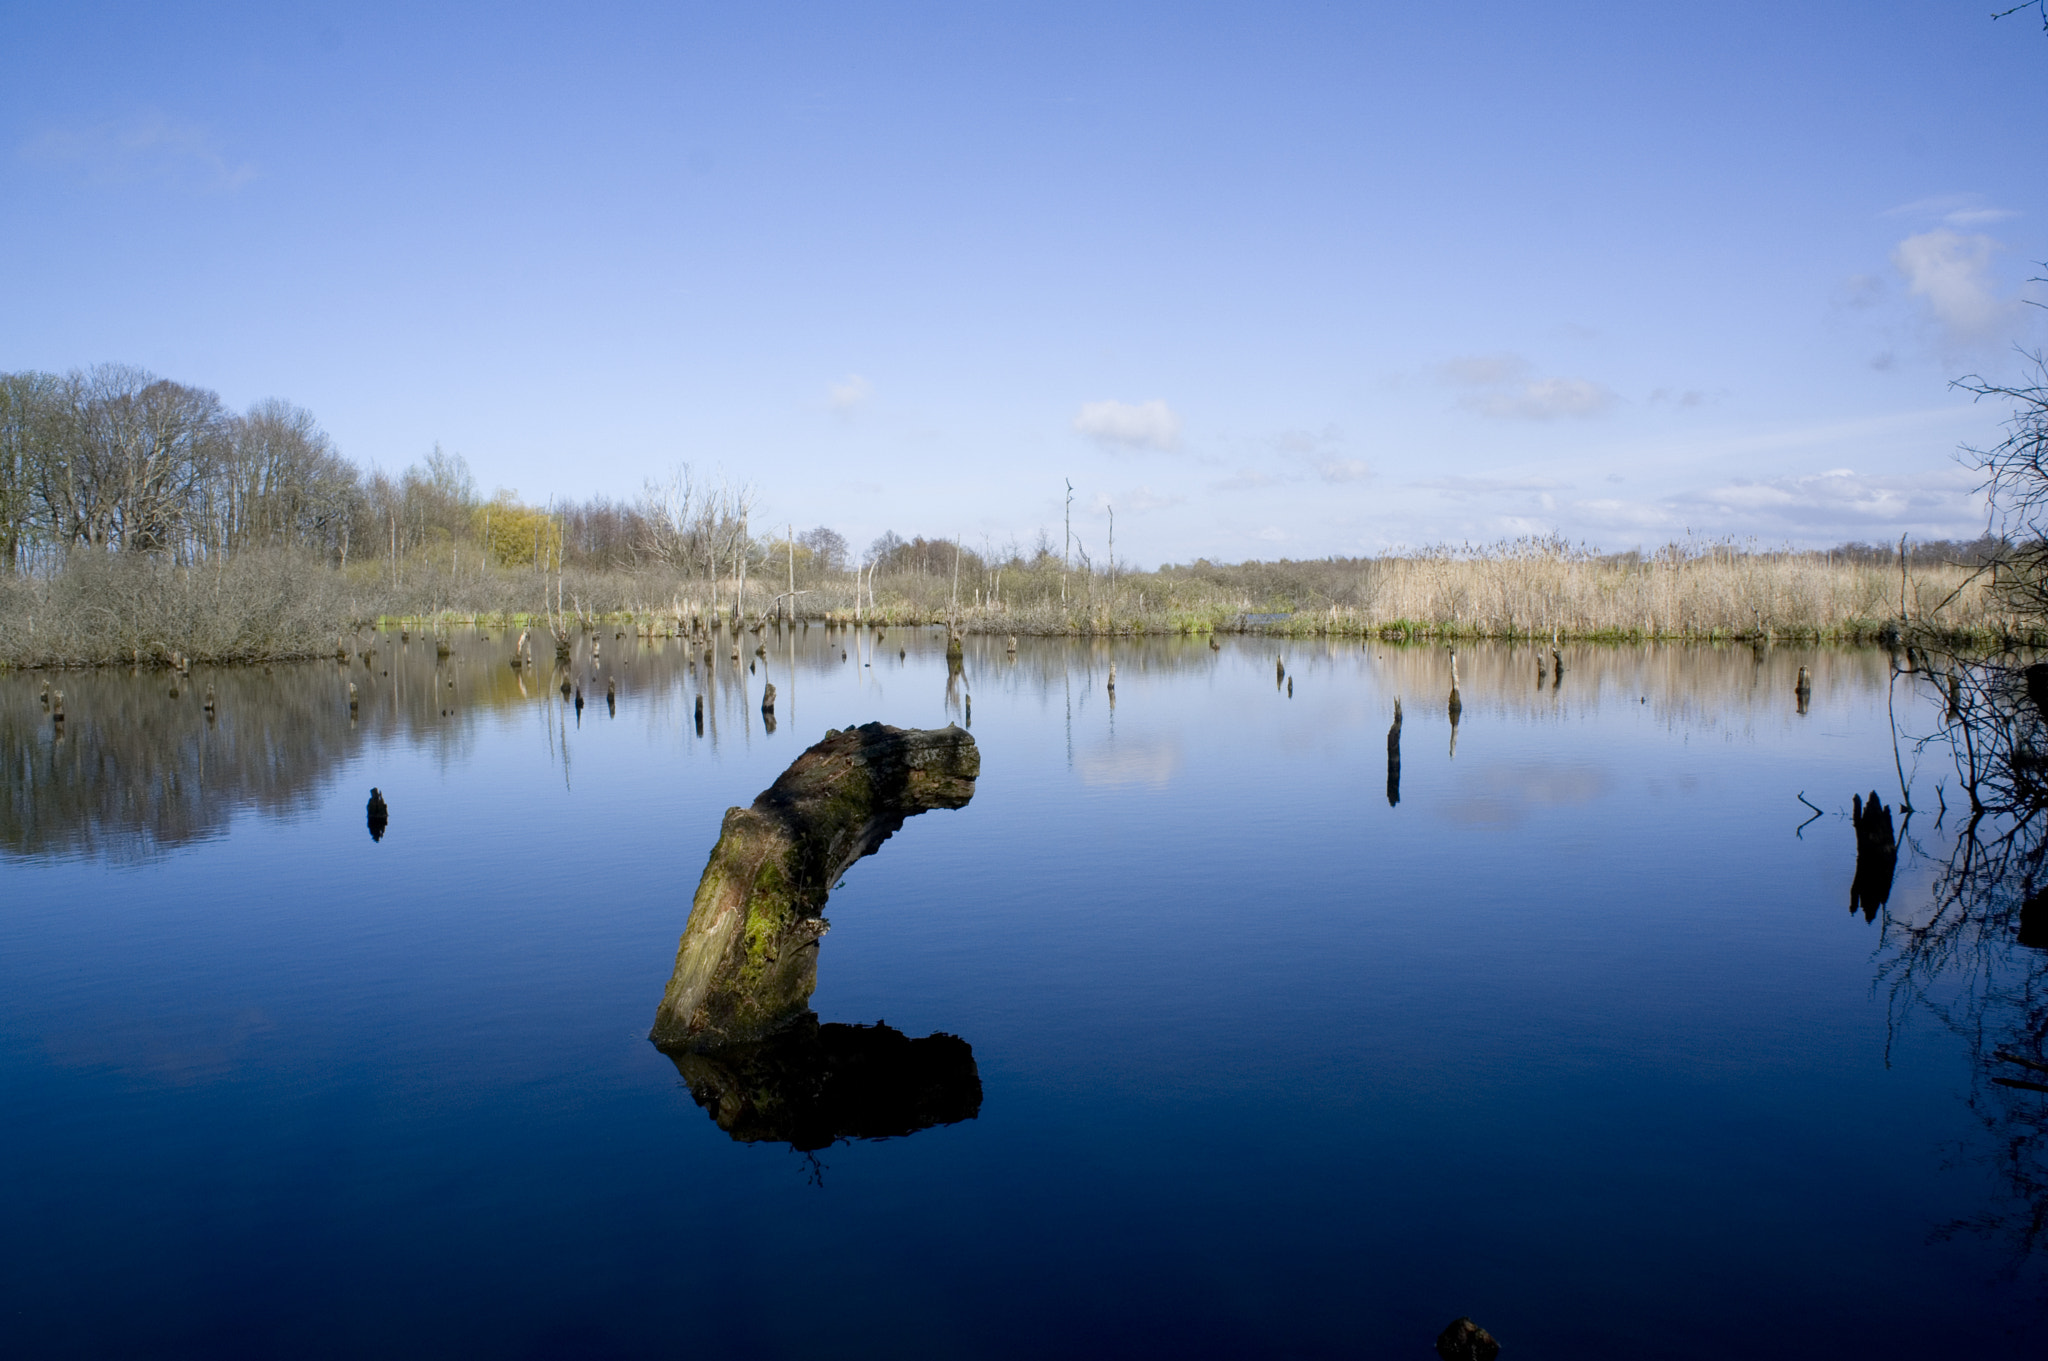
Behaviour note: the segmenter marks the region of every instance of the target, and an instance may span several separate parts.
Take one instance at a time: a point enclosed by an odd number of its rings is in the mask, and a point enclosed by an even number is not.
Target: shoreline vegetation
[[[557,656],[568,656],[570,635],[602,626],[655,637],[781,623],[945,627],[954,633],[1090,637],[1238,633],[1409,641],[1466,639],[1895,642],[1907,637],[1972,649],[2040,643],[2041,614],[2027,608],[2028,553],[2001,538],[1807,551],[1689,540],[1652,551],[1606,554],[1553,536],[1353,558],[1174,564],[1138,571],[1116,557],[1113,519],[1042,528],[1031,546],[883,534],[859,554],[832,528],[773,524],[753,486],[704,479],[685,464],[646,484],[639,497],[528,505],[509,489],[482,496],[464,459],[438,450],[396,476],[361,469],[340,455],[308,411],[272,399],[235,414],[213,394],[119,365],[68,373],[0,373],[0,668],[257,663],[345,654],[363,630],[385,625],[430,631],[464,625],[552,633]]]
[[[151,555],[75,551],[53,569],[0,577],[0,669],[258,663],[328,657],[357,650],[366,629],[530,631],[539,645],[552,633],[558,646],[601,627],[652,637],[691,636],[778,624],[892,628],[943,627],[960,634],[1079,637],[1240,634],[1411,642],[1474,640],[1718,641],[1892,644],[1914,639],[1976,649],[2041,644],[2038,624],[1999,608],[1987,571],[1956,558],[1849,548],[1828,553],[1745,553],[1720,544],[1698,551],[1604,557],[1545,540],[1399,557],[1174,566],[1116,574],[1061,570],[1060,560],[990,562],[962,547],[960,587],[949,570],[822,568],[773,544],[755,572],[690,576],[662,566],[520,570],[438,553],[337,566],[300,551],[254,550],[211,563],[176,564]],[[950,561],[956,545],[919,540]]]

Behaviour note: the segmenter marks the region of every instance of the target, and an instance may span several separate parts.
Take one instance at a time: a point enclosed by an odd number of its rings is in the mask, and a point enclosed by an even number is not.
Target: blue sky
[[[1075,527],[1098,558],[1113,504],[1118,557],[1138,561],[1346,554],[1552,530],[1610,549],[1721,534],[1800,544],[1977,532],[1984,513],[1953,450],[1996,438],[1998,413],[1948,389],[1960,372],[2016,377],[2015,345],[2042,343],[2048,197],[2038,145],[2048,39],[2032,14],[1991,22],[1987,3],[1234,5],[50,6],[7,0],[0,44],[0,368],[62,369],[115,359],[215,389],[236,407],[273,394],[306,405],[358,462],[397,470],[439,443],[523,497],[626,495],[676,461],[757,484],[766,519],[835,526],[858,546],[886,529],[1001,543],[1059,529],[1064,478],[1075,483]]]

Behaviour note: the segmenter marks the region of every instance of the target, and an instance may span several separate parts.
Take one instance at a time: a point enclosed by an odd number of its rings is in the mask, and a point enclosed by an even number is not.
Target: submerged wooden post
[[[348,684],[348,703],[351,714],[355,713],[358,708],[359,701],[357,687],[351,680]]]
[[[764,712],[771,712],[775,709],[776,697],[776,688],[772,681],[765,684],[761,707]]]
[[[704,705],[703,696],[700,692],[696,697],[694,717],[696,732],[700,736],[704,733]]]
[[[1807,713],[1812,691],[1812,686],[1809,668],[1802,665],[1799,669],[1795,685],[1796,712],[1803,715]]]
[[[1457,655],[1454,649],[1449,649],[1450,658],[1451,682],[1447,711],[1454,730],[1459,720],[1462,709],[1457,662]]]
[[[51,702],[51,714],[53,726],[60,729],[65,722],[64,697],[62,690],[52,691]]]

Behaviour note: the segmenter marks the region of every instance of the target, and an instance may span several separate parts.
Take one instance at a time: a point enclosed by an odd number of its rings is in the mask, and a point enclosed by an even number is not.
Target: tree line
[[[461,567],[608,570],[660,566],[721,579],[791,557],[808,574],[846,569],[850,555],[844,538],[822,525],[798,536],[756,535],[757,494],[750,486],[701,480],[687,465],[648,483],[639,497],[527,504],[509,489],[483,496],[464,458],[438,448],[397,475],[362,468],[341,454],[311,412],[284,400],[265,399],[238,413],[212,392],[126,365],[106,364],[61,374],[35,371],[0,373],[0,571],[15,574],[56,566],[77,549],[150,556],[184,567],[262,547],[291,550],[342,567],[381,563],[397,574],[420,559]]]

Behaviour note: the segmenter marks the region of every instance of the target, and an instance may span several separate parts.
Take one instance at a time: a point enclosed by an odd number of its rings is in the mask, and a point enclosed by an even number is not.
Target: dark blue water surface
[[[1454,747],[1444,649],[1249,640],[1076,643],[974,639],[950,688],[941,633],[866,634],[768,631],[754,674],[700,647],[603,635],[603,664],[578,651],[581,723],[546,671],[513,672],[503,638],[383,639],[373,660],[192,675],[68,674],[62,737],[41,708],[39,674],[0,679],[0,1350],[22,1357],[1421,1357],[1450,1318],[1471,1314],[1524,1358],[1992,1354],[2040,1324],[2043,1289],[2024,1235],[2044,1196],[2010,1139],[2039,1094],[1998,1085],[1982,992],[2036,955],[1995,941],[1950,965],[1899,956],[1928,922],[1958,816],[1947,757],[1893,742],[1938,717],[1881,653],[1657,647],[1569,650],[1562,685],[1540,684],[1528,648],[1465,649]],[[827,727],[964,721],[968,703],[983,770],[969,806],[916,816],[832,895],[813,1006],[820,1018],[966,1039],[984,1092],[974,1119],[809,1151],[728,1137],[646,1037],[724,810],[748,802]],[[1851,914],[1850,793],[1876,786],[1895,804],[1904,770],[1920,808],[1885,911]],[[1385,745],[1396,696],[1405,706],[1399,804],[1390,803]],[[373,785],[391,810],[381,842],[365,826]],[[1794,711],[1799,665],[1815,672],[1811,712]],[[757,713],[765,680],[781,691],[773,733]]]

